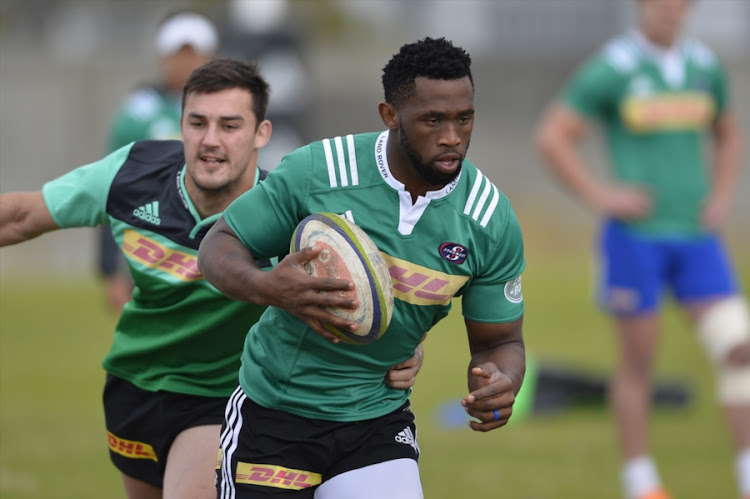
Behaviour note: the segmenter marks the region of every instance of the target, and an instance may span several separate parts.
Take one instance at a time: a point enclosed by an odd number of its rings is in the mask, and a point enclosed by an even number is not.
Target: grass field
[[[118,474],[108,459],[100,398],[105,374],[99,364],[109,345],[114,319],[106,312],[95,281],[46,283],[4,278],[0,284],[0,496],[4,499],[27,498],[123,498]],[[619,497],[618,460],[612,422],[606,408],[581,409],[543,418],[523,419],[495,432],[480,435],[465,428],[446,428],[441,424],[437,411],[445,402],[455,402],[465,394],[465,374],[468,357],[462,322],[457,310],[430,333],[426,345],[426,359],[413,396],[422,453],[420,466],[427,499],[491,498],[524,499],[603,499]],[[681,378],[692,387],[693,399],[689,409],[656,412],[652,425],[653,449],[666,482],[678,499],[735,498],[734,481],[730,463],[732,452],[713,400],[711,370],[682,320],[669,308],[656,375]],[[615,354],[606,319],[591,308],[591,271],[586,254],[554,254],[528,254],[528,269],[523,279],[526,304],[525,334],[528,350],[540,360],[606,373]],[[745,283],[750,282],[749,261],[740,264]]]

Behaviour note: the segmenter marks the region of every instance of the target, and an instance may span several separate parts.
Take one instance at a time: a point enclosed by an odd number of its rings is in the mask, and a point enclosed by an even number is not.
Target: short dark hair
[[[248,90],[253,95],[253,110],[258,124],[265,119],[269,99],[270,87],[261,74],[256,64],[230,59],[220,58],[211,61],[194,70],[188,78],[183,88],[182,105],[183,109],[188,95],[194,93],[203,93],[208,94],[230,89],[237,88]]]
[[[444,80],[456,80],[467,76],[473,85],[473,78],[471,72],[471,58],[467,52],[444,38],[435,39],[428,37],[414,43],[403,45],[398,53],[393,56],[383,69],[382,81],[386,102],[398,107],[415,92],[415,78],[421,76],[431,79]]]

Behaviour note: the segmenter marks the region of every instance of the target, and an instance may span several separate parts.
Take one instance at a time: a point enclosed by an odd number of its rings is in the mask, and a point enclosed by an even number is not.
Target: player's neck
[[[198,186],[187,178],[185,185],[192,203],[201,218],[204,219],[213,215],[222,213],[235,199],[254,186],[254,176],[248,175],[222,188],[209,190]]]
[[[392,132],[387,144],[386,150],[388,161],[388,167],[394,178],[404,185],[405,190],[411,195],[413,205],[420,196],[424,196],[429,191],[435,187],[427,185],[418,173],[409,160],[404,154],[396,139],[391,139],[396,135]]]
[[[664,52],[668,52],[672,50],[677,46],[679,38],[677,35],[668,36],[641,28],[638,32],[643,43],[647,44],[652,50]]]

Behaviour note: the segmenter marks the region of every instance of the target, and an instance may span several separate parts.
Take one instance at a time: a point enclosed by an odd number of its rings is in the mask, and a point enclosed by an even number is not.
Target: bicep
[[[585,135],[588,129],[588,125],[585,117],[580,114],[565,103],[559,102],[554,104],[546,111],[539,124],[537,136],[540,146],[543,147],[551,142],[563,139],[570,141],[576,141]]]

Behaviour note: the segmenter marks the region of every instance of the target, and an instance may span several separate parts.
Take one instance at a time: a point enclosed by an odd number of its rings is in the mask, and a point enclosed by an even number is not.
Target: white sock
[[[661,488],[661,482],[654,462],[650,456],[642,456],[626,461],[623,465],[621,473],[621,477],[624,489],[626,499],[636,499],[648,493]]]
[[[750,497],[750,448],[746,448],[738,453],[735,462],[735,466],[740,494],[742,498]]]

